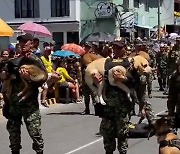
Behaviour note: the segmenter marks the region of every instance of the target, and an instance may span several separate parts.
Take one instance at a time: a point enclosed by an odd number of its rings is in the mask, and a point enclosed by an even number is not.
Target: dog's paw
[[[24,95],[19,101],[19,102],[23,102],[26,98]]]
[[[102,97],[103,96],[99,97],[99,101],[102,105],[106,105],[105,101],[104,101]]]
[[[23,95],[23,92],[20,92],[20,94],[19,92],[17,96],[20,97]]]

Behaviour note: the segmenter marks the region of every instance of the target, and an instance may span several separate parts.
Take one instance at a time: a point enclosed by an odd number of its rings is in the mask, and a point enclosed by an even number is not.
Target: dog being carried
[[[132,58],[126,58],[127,64],[123,65],[124,60],[122,59],[118,64],[118,62],[111,65],[112,66],[107,69],[109,70],[105,70],[105,63],[106,63],[108,59],[104,58],[99,59],[94,61],[88,65],[85,71],[85,80],[87,84],[91,89],[92,90],[97,93],[99,100],[100,103],[104,105],[106,104],[103,99],[102,94],[103,88],[105,83],[104,80],[96,86],[94,86],[93,81],[93,77],[91,77],[95,74],[99,74],[99,73],[103,75],[107,75],[108,83],[109,81],[110,85],[116,86],[125,91],[130,101],[132,101],[131,97],[131,93],[135,92],[133,91],[131,91],[127,85],[123,83],[129,79],[127,78],[132,78],[132,72],[137,72],[135,73],[140,75],[144,74],[152,72],[151,71],[151,69],[147,60],[143,57],[139,55],[136,56]],[[122,73],[121,81],[116,83],[113,77],[113,73],[116,71]],[[132,69],[129,69],[131,65]]]

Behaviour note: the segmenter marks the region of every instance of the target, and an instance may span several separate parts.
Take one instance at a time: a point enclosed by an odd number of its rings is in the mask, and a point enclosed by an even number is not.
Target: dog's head
[[[169,132],[170,132],[170,128],[172,128],[172,122],[170,118],[162,116],[162,117],[157,119],[153,119],[151,125],[152,123],[152,127],[156,135],[159,136],[163,135]]]
[[[1,61],[0,64],[0,79],[3,80],[1,81],[6,80],[13,74],[14,70],[14,64],[10,61]]]
[[[133,57],[132,61],[133,59],[133,67],[135,68],[139,75],[145,75],[151,73],[152,70],[150,66],[149,67],[149,62],[143,57],[139,55],[138,55],[134,57]]]

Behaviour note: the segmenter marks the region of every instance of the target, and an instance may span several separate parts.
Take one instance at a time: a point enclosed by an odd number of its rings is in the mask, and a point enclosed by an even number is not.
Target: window
[[[58,50],[60,50],[62,45],[64,44],[63,37],[64,37],[63,32],[53,32],[53,39],[56,43],[55,51]]]
[[[79,32],[67,32],[67,43],[74,43],[78,44],[79,42]]]
[[[39,0],[15,0],[15,18],[35,18],[39,17]]]
[[[139,0],[134,0],[134,7],[139,8],[139,2],[140,4]]]
[[[149,12],[149,0],[146,0],[145,4],[144,8],[145,6],[145,11]]]
[[[123,6],[128,9],[129,7],[129,0],[123,0]]]
[[[54,17],[58,17],[69,16],[70,12],[70,7],[69,0],[51,0],[51,16]]]

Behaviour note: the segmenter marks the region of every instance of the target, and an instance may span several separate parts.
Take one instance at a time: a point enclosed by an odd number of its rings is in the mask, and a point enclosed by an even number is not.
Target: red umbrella
[[[76,44],[72,43],[68,44],[66,44],[61,47],[62,50],[69,50],[75,53],[75,54],[82,55],[85,53],[85,50],[80,46]]]

